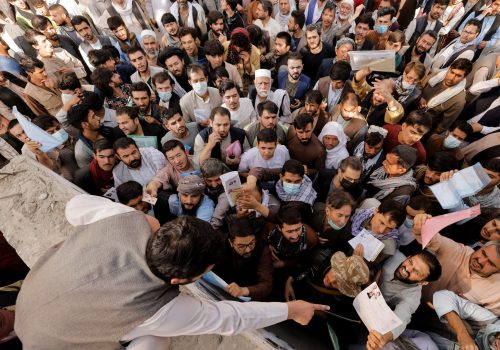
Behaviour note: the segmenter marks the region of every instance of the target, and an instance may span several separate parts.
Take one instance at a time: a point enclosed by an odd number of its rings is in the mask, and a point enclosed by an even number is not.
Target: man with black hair
[[[136,140],[141,146],[141,147],[147,145],[161,150],[161,139],[166,133],[164,129],[160,125],[153,123],[149,123],[143,119],[140,118],[140,108],[136,107],[130,107],[127,106],[119,108],[116,112],[116,120],[118,125],[114,130],[116,135],[126,136]]]
[[[142,82],[147,84],[152,92],[154,92],[154,85],[152,82],[152,77],[158,73],[159,73],[165,70],[160,67],[150,66],[147,60],[146,54],[142,47],[138,46],[134,46],[127,51],[127,55],[131,64],[135,67],[137,71],[129,77],[133,83],[137,83]]]
[[[432,30],[437,34],[443,26],[443,24],[440,19],[449,4],[449,0],[434,0],[432,4],[431,10],[426,14],[416,18],[411,21],[405,31],[406,42],[411,46],[413,46],[421,35],[423,33],[427,30]]]
[[[170,75],[174,78],[175,84],[175,88],[174,92],[180,97],[182,97],[188,92],[192,90],[192,87],[189,83],[189,79],[187,73],[187,68],[186,59],[182,49],[170,47],[160,52],[159,56],[158,61],[166,67]]]
[[[355,44],[354,50],[359,51],[365,51],[373,49],[373,43],[365,38],[369,31],[373,29],[374,21],[372,17],[368,14],[364,14],[357,17],[355,21],[355,26],[354,33],[347,33],[345,36],[350,38],[354,40]]]
[[[59,32],[63,35],[69,37],[77,45],[76,50],[81,42],[83,40],[79,37],[71,24],[71,16],[68,11],[63,5],[57,3],[53,3],[49,8],[50,17],[53,22],[58,26]]]
[[[179,36],[181,43],[181,48],[187,56],[190,63],[206,64],[207,60],[204,51],[203,47],[199,46],[197,42],[199,39],[197,32],[194,28],[186,27],[182,27],[179,32]]]
[[[392,25],[392,21],[396,13],[395,7],[384,7],[377,10],[377,15],[373,29],[369,31],[366,35],[366,39],[370,41],[373,45],[373,49],[385,49],[385,44],[391,32],[388,28]]]
[[[245,128],[257,119],[255,110],[250,99],[246,97],[240,97],[241,91],[239,86],[231,80],[227,80],[222,82],[219,88],[219,91],[223,101],[222,107],[226,108],[230,111],[232,123],[235,127]]]
[[[161,46],[164,48],[173,47],[180,48],[180,40],[178,36],[179,28],[180,30],[177,20],[171,13],[167,12],[162,15],[161,19],[161,23],[166,33],[163,37],[161,41]]]
[[[362,197],[363,189],[361,182],[362,177],[361,177],[363,169],[361,162],[358,157],[351,156],[342,160],[338,169],[324,169],[319,172],[318,176],[314,181],[314,187],[318,195],[318,202],[325,202],[328,196],[336,190],[342,190],[350,194],[354,198],[358,199]]]
[[[253,146],[257,146],[257,136],[258,132],[266,128],[275,130],[280,144],[286,144],[286,131],[284,127],[278,122],[278,106],[274,102],[270,101],[265,101],[257,104],[258,120],[250,124],[245,127],[245,131],[247,135],[248,142]]]
[[[403,57],[407,64],[413,61],[419,62],[423,64],[428,69],[432,62],[432,55],[429,53],[434,45],[438,41],[438,36],[436,32],[432,30],[426,30],[416,39],[415,44],[409,47]]]
[[[131,48],[135,46],[142,46],[142,40],[140,36],[129,29],[125,24],[122,18],[117,15],[107,18],[107,23],[109,28],[113,33],[120,47],[123,52],[127,52]]]
[[[292,41],[291,50],[295,52],[299,52],[306,44],[305,32],[302,29],[304,26],[306,19],[303,11],[296,10],[292,11],[292,12],[288,22],[288,31],[292,37]]]
[[[238,72],[237,68],[233,65],[229,63],[224,61],[224,46],[217,40],[209,40],[205,42],[205,55],[208,61],[206,64],[209,74],[215,70],[220,67],[224,67],[227,71],[229,75],[229,79],[236,83],[240,87],[242,87],[242,81],[241,77]]]
[[[161,125],[161,114],[164,109],[157,104],[152,102],[152,93],[149,84],[142,82],[134,82],[131,87],[131,96],[135,106],[139,108],[139,115],[146,123],[152,124]]]
[[[131,84],[131,75],[137,71],[134,66],[127,62],[119,63],[117,64],[115,60],[109,51],[103,48],[104,49],[92,50],[88,52],[88,57],[89,61],[94,68],[104,67],[110,70],[119,74],[122,81],[127,84]]]
[[[426,144],[426,148],[427,156],[429,157],[441,151],[445,151],[458,161],[462,162],[464,156],[460,148],[461,144],[469,137],[473,134],[473,127],[469,123],[462,121],[456,121],[451,127],[449,133],[446,135],[432,134]]]
[[[154,216],[153,208],[151,204],[147,202],[143,201],[143,187],[137,181],[130,180],[119,185],[116,189],[116,194],[118,199],[120,203],[137,210],[142,212],[147,215]]]
[[[287,69],[279,69],[278,62],[276,66],[277,78],[275,81],[277,82],[277,88],[287,91],[291,101],[290,109],[293,111],[296,110],[302,106],[302,102],[310,87],[311,79],[302,73],[304,66],[302,56],[298,53],[293,52],[291,53],[286,53],[287,58],[286,63]],[[281,37],[277,36],[276,40],[278,41]],[[290,45],[288,41],[288,50]]]
[[[164,129],[168,130],[167,134],[163,137],[161,141],[162,145],[171,140],[178,140],[182,142],[187,151],[191,154],[194,152],[194,145],[195,139],[199,131],[197,122],[186,123],[179,108],[170,108],[163,112],[161,116]]]
[[[272,66],[273,79],[275,79],[280,71],[284,70],[283,66],[286,66],[290,54],[292,42],[291,41],[291,36],[288,32],[284,31],[280,31],[276,36],[274,43],[274,55],[270,62]]]
[[[211,199],[204,194],[205,188],[205,184],[202,178],[197,175],[188,175],[180,178],[177,188],[177,193],[171,194],[168,201],[171,214],[178,217],[187,216],[193,216],[205,221],[209,222],[213,215],[215,206]]]
[[[280,24],[272,17],[273,11],[273,4],[268,0],[258,0],[256,10],[257,8],[257,19],[254,20],[253,23],[263,30],[269,33],[270,40],[274,41],[277,35],[281,30]]]
[[[245,27],[244,21],[241,15],[237,9],[239,3],[238,0],[221,0],[220,4],[220,8],[223,13],[225,23],[227,27],[227,31],[230,35],[235,28],[241,28]]]
[[[158,106],[168,109],[180,109],[180,98],[178,94],[174,90],[176,86],[174,78],[166,71],[164,71],[153,75],[152,81],[159,99]]]
[[[327,110],[329,114],[333,114],[334,107],[338,104],[341,97],[349,92],[353,92],[350,79],[351,71],[350,63],[339,61],[332,64],[330,71],[329,76],[321,77],[315,84],[313,89],[320,91],[324,99],[327,103]]]
[[[223,13],[216,11],[210,11],[207,15],[207,22],[209,29],[207,33],[202,36],[201,41],[202,47],[209,40],[216,40],[222,43],[228,40],[228,34],[226,31],[224,17]]]
[[[361,182],[364,183],[370,176],[372,172],[380,167],[385,159],[385,153],[383,149],[383,144],[386,133],[385,129],[378,127],[370,126],[367,131],[362,140],[353,150],[353,155],[358,157],[361,160],[363,168]]]
[[[310,115],[313,119],[314,128],[313,133],[317,136],[319,136],[323,128],[328,121],[330,117],[323,107],[323,97],[320,91],[316,90],[311,90],[306,93],[304,103],[305,103],[304,107],[298,109],[292,113],[292,119],[295,119],[298,115],[305,114]]]

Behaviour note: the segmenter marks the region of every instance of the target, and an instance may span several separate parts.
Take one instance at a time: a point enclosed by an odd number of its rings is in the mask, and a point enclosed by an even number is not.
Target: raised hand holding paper
[[[211,271],[209,271],[202,276],[203,280],[204,280],[211,284],[224,290],[227,288],[228,284],[221,278],[218,275]],[[246,302],[246,301],[250,301],[252,299],[250,297],[240,296],[239,299]]]
[[[363,257],[368,261],[374,261],[383,249],[385,246],[381,241],[376,238],[367,231],[364,228],[359,234],[348,242],[354,249],[360,243],[363,247]]]
[[[237,189],[238,191],[241,187],[241,182],[237,171],[234,171],[221,175],[220,178],[230,205],[234,207],[236,204]]]

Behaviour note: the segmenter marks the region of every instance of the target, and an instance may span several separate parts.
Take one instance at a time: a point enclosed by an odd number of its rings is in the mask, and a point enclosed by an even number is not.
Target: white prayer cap
[[[267,69],[259,69],[255,71],[255,78],[264,77],[270,78],[271,80],[271,71]]]
[[[156,40],[156,35],[154,31],[148,29],[141,31],[141,38],[148,37],[146,36],[151,36],[155,38]]]

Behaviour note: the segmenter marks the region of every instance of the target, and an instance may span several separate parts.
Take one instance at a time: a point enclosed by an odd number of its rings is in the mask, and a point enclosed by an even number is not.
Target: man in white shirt
[[[254,20],[253,24],[257,25],[260,28],[268,32],[272,43],[273,42],[277,34],[282,30],[280,25],[278,21],[271,17],[273,12],[273,6],[271,2],[267,0],[259,0],[257,7],[257,13],[258,19]]]

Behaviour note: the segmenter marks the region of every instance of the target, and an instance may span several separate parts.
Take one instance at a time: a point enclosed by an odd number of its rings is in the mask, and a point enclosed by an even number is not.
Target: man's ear
[[[171,278],[170,283],[171,285],[175,285],[184,284],[188,281],[187,279],[179,278]]]

